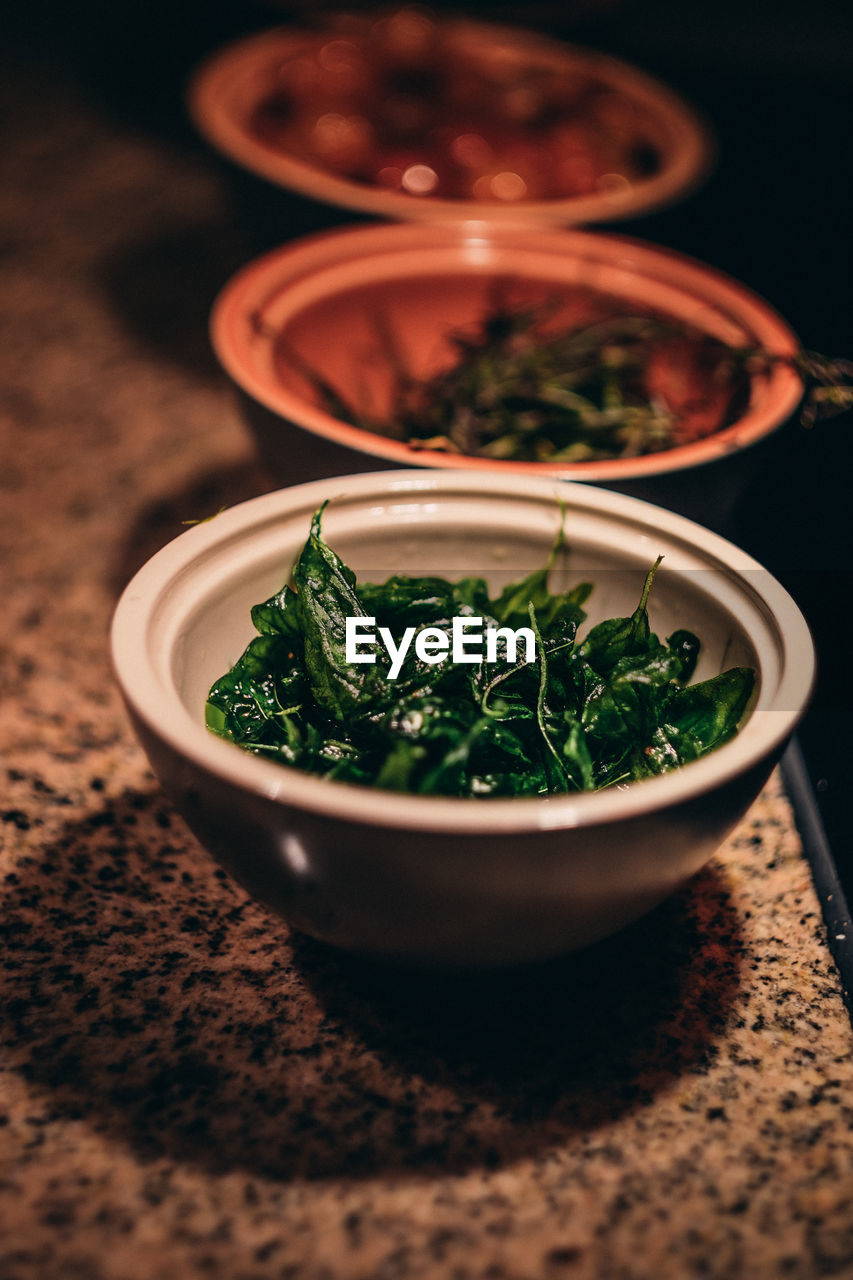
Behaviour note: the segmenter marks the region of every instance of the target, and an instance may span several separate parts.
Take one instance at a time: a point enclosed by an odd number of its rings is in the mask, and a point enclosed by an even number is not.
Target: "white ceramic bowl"
[[[428,964],[499,965],[548,957],[599,939],[652,907],[706,862],[757,795],[807,703],[815,671],[812,643],[803,617],[780,585],[744,552],[688,521],[639,501],[590,487],[517,476],[480,475],[470,472],[406,471],[339,477],[258,497],[187,531],[155,555],[130,582],[117,606],[111,635],[115,671],[136,731],[162,784],[199,838],[250,890],[299,928],[343,947]],[[311,513],[327,498],[323,533],[363,577],[379,580],[392,573],[485,573],[495,584],[544,562],[566,503],[570,578],[590,578],[598,585],[590,601],[591,619],[633,612],[644,573],[658,553],[666,556],[650,604],[652,627],[665,636],[678,627],[694,628],[703,643],[698,679],[739,663],[758,671],[758,697],[738,736],[711,755],[680,770],[622,789],[547,798],[476,800],[409,796],[329,782],[250,755],[205,729],[203,710],[207,689],[236,659],[252,635],[249,607],[279,588],[307,534]]]
[[[516,225],[577,224],[631,217],[682,197],[706,174],[713,150],[707,126],[678,94],[642,71],[607,55],[567,45],[520,28],[504,27],[459,17],[427,18],[426,11],[409,8],[379,18],[340,14],[319,30],[276,29],[253,34],[218,51],[196,72],[188,92],[189,109],[200,132],[217,148],[250,173],[323,202],[385,218],[437,222],[469,217]],[[390,153],[381,177],[351,169],[373,126],[426,108],[426,115],[444,97],[441,86],[417,92],[425,58],[434,57],[437,40],[440,66],[460,65],[455,105],[447,104],[447,124],[457,126],[459,137],[496,150],[495,172],[512,194],[508,200],[473,194],[468,198],[416,193],[404,183],[387,186],[387,175],[398,170]],[[577,164],[578,133],[594,121],[605,148],[626,146],[625,165],[615,158],[616,172],[603,172],[561,195],[537,193],[537,184],[564,165]],[[501,112],[500,101],[515,94],[517,110],[536,94],[540,78],[553,78],[567,102],[551,107],[548,127],[564,130],[542,157],[543,138]],[[380,88],[371,108],[362,91],[365,52],[400,57],[402,44],[408,44],[398,75],[400,101],[393,103]],[[420,133],[395,145],[402,168],[421,172],[425,159],[442,169],[429,150],[439,129],[427,118]],[[280,135],[258,127],[258,113],[268,99],[285,87],[291,106]],[[580,81],[599,84],[603,111],[572,105],[571,94]],[[631,167],[628,152],[638,144],[657,155],[657,166],[647,172]],[[506,150],[505,138],[518,132],[515,152]],[[473,91],[481,74],[486,101]],[[488,160],[476,169],[487,182]],[[410,31],[392,29],[401,18]]]
[[[748,402],[729,426],[665,451],[633,457],[572,463],[522,462],[421,449],[345,422],[329,413],[303,372],[307,364],[347,401],[379,420],[388,418],[395,375],[384,335],[389,333],[405,367],[417,377],[429,377],[455,359],[450,334],[479,326],[492,305],[497,284],[529,302],[568,298],[584,290],[608,296],[625,313],[651,310],[736,347],[759,347],[786,357],[799,348],[790,327],[766,302],[736,280],[672,251],[620,237],[577,231],[534,231],[469,222],[452,226],[382,225],[322,233],[284,246],[244,266],[222,289],[211,314],[211,337],[218,359],[240,392],[246,418],[264,462],[280,485],[384,465],[472,469],[497,475],[513,472],[604,484],[662,504],[723,532],[761,453],[757,448],[790,418],[802,395],[802,381],[787,363],[751,375]],[[688,392],[699,400],[715,393],[707,380]]]

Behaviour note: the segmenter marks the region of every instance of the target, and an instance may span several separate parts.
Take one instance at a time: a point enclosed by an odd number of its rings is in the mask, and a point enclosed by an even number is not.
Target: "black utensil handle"
[[[841,883],[825,827],[819,811],[799,741],[795,736],[788,747],[781,763],[783,779],[792,804],[805,855],[809,863],[827,931],[830,950],[840,973],[845,1004],[853,1021],[853,925],[845,893]]]

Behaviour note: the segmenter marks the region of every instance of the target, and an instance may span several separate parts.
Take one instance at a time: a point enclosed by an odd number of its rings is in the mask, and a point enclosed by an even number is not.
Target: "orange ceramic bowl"
[[[750,376],[744,409],[730,425],[675,448],[634,457],[567,463],[509,461],[417,448],[341,420],[328,412],[304,371],[307,365],[349,403],[355,402],[380,418],[388,412],[394,377],[388,354],[388,338],[405,366],[416,375],[429,375],[454,359],[449,334],[481,321],[498,280],[543,297],[592,289],[630,310],[651,309],[736,346],[758,346],[784,356],[798,349],[789,325],[764,301],[733,279],[675,253],[626,239],[576,231],[525,231],[469,221],[455,226],[383,225],[321,234],[287,245],[248,264],[223,289],[212,310],[211,337],[219,360],[238,388],[262,458],[278,483],[285,484],[381,465],[472,469],[496,474],[514,472],[594,482],[656,501],[722,531],[749,470],[745,460],[761,458],[756,447],[790,417],[802,394],[801,380],[787,363],[776,363]]]
[[[682,197],[707,171],[713,149],[707,127],[678,95],[641,71],[602,54],[572,47],[527,31],[452,17],[429,18],[424,11],[407,8],[377,17],[337,16],[318,32],[280,28],[251,36],[224,48],[198,70],[189,89],[189,108],[199,130],[215,147],[245,169],[280,186],[327,203],[389,219],[444,221],[470,216],[500,223],[576,224],[630,217]]]

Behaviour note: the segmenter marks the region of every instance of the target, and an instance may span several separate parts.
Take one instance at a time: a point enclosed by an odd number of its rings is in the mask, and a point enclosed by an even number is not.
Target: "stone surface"
[[[451,980],[379,968],[294,936],[222,875],[168,807],[132,738],[109,672],[106,634],[114,600],[135,567],[190,521],[269,486],[254,463],[233,400],[208,351],[203,323],[213,292],[246,254],[219,175],[201,150],[143,136],[58,79],[32,73],[2,79],[13,120],[0,206],[5,256],[0,354],[2,601],[0,936],[0,1275],[5,1280],[242,1280],[423,1277],[562,1278],[810,1277],[853,1274],[853,1041],[806,862],[777,778],[717,858],[677,896],[617,938],[578,956],[521,974]]]

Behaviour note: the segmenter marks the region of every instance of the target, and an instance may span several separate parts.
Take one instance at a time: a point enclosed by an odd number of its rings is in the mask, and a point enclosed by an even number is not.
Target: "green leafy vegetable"
[[[354,589],[355,575],[326,544],[320,533],[322,510],[313,516],[310,535],[294,569],[297,608],[302,627],[303,653],[306,672],[314,700],[338,721],[344,724],[349,716],[364,714],[369,706],[372,693],[371,669],[349,663],[345,660],[345,625],[347,616],[366,616]]]
[[[750,668],[733,668],[699,684],[689,685],[699,654],[699,639],[680,629],[663,642],[651,629],[647,607],[660,559],[649,569],[633,614],[600,622],[579,639],[591,585],[582,582],[566,592],[551,592],[548,580],[564,541],[561,529],[545,565],[491,598],[485,579],[393,576],[383,584],[361,583],[322,538],[322,508],[313,518],[309,536],[293,568],[293,582],[251,610],[257,632],[237,663],[210,688],[206,723],[216,733],[253,752],[334,780],[412,793],[477,797],[556,794],[619,785],[663,773],[696,759],[732,738],[749,702],[755,678]],[[455,663],[451,657],[454,619],[480,619],[484,628],[532,631],[535,658],[520,650],[512,660],[504,635],[493,662]],[[375,644],[372,663],[347,661],[347,619],[369,619],[395,637],[411,636],[393,679],[391,657]],[[435,662],[417,651],[416,638],[426,630],[449,651]]]

